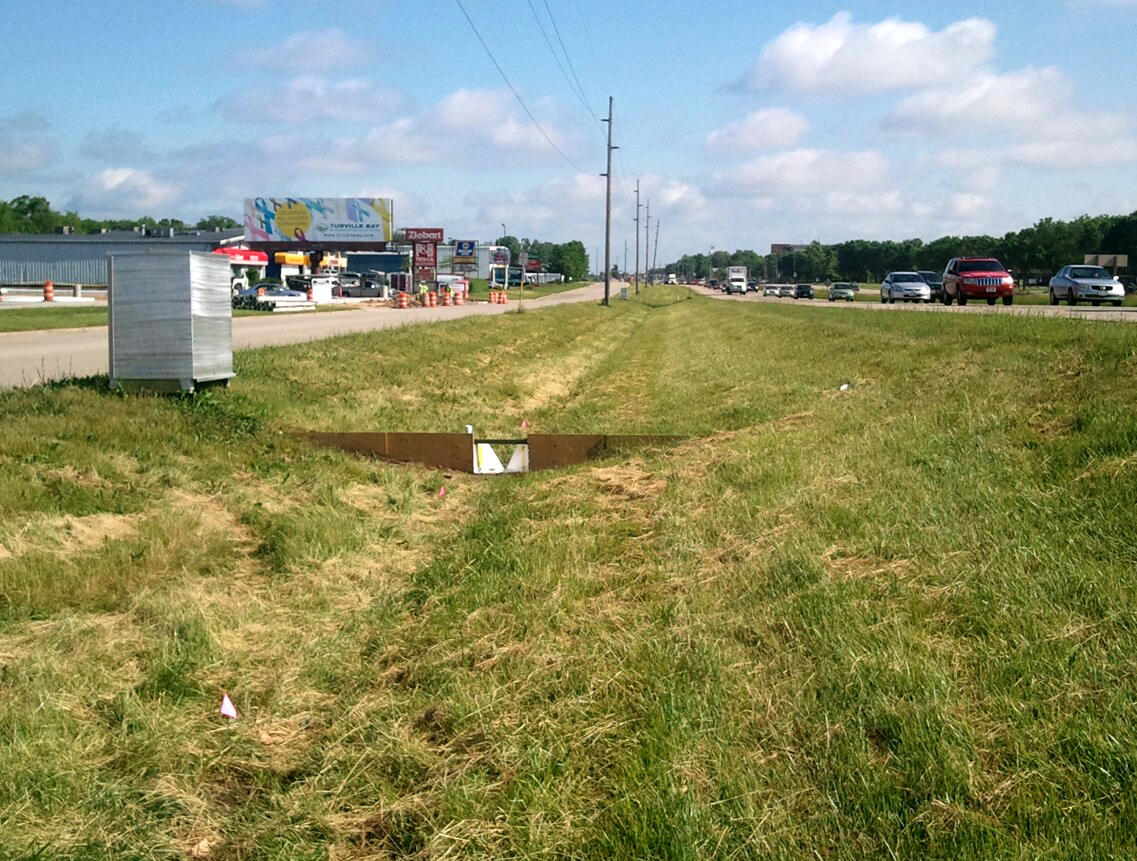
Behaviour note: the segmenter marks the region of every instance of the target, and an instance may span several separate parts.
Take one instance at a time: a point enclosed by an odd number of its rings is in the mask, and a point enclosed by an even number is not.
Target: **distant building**
[[[52,234],[0,234],[0,284],[9,285],[42,284],[46,279],[65,284],[106,285],[107,255],[151,250],[212,251],[219,247],[241,244],[244,230],[238,229],[192,230],[175,233],[171,229],[161,230],[108,231],[95,234],[78,234],[62,231]]]

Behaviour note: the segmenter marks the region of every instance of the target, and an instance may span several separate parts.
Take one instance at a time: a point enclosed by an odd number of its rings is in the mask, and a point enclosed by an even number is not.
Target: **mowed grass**
[[[107,310],[105,305],[94,306],[50,308],[37,307],[13,309],[4,309],[0,314],[0,333],[45,330],[64,328],[82,328],[107,325]],[[349,304],[321,305],[316,308],[317,312],[330,312],[355,309],[361,306]],[[275,312],[240,309],[233,311],[233,318],[253,316],[268,316]]]
[[[685,288],[653,288],[611,308],[577,305],[240,353],[233,387],[191,400],[110,395],[96,379],[0,395],[0,856],[50,858],[1009,858],[1125,858],[1137,855],[1137,556],[1133,525],[1137,496],[1137,330],[1123,325],[991,315],[823,315],[790,305],[689,300]],[[688,440],[555,472],[488,479],[370,461],[304,444],[292,428],[455,430],[470,422],[487,435],[516,435],[523,418],[537,431],[671,432]],[[242,715],[232,723],[216,712],[225,691]]]
[[[107,322],[107,311],[105,303],[90,305],[52,307],[5,307],[0,310],[0,333],[63,328],[83,328],[93,326],[105,326]]]
[[[510,300],[523,299],[537,299],[544,296],[553,295],[587,286],[591,282],[569,282],[534,285],[528,285],[518,293],[518,287],[512,287],[508,292]],[[470,279],[470,287],[469,294],[471,298],[484,300],[488,299],[490,287],[487,279]]]

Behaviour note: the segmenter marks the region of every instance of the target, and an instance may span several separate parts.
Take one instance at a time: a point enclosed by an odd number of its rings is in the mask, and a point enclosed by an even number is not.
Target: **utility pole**
[[[606,179],[605,247],[604,290],[604,305],[608,306],[610,302],[611,263],[610,259],[611,196],[612,151],[619,148],[612,145],[612,119],[613,97],[609,96],[609,116],[603,121],[607,123],[607,169],[603,175]]]
[[[646,216],[645,233],[645,242],[644,246],[645,252],[644,266],[645,270],[644,277],[645,286],[650,283],[650,241],[650,198],[646,201],[645,212]]]
[[[626,237],[625,235],[624,244],[623,267],[622,271],[626,281],[627,259],[627,250],[628,252]]]
[[[637,178],[635,191],[636,197],[636,215],[634,221],[636,225],[635,237],[635,291],[638,296],[639,290],[639,277],[640,271],[639,248],[639,228],[641,203],[640,202],[640,180]]]
[[[657,218],[656,227],[655,243],[653,247],[653,252],[652,269],[656,268],[657,263],[658,247],[659,233],[660,223]]]

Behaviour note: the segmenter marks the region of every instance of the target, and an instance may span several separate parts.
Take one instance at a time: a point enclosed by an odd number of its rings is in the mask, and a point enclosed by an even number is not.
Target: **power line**
[[[589,112],[598,123],[603,122],[600,118],[596,116],[587,102],[587,97],[578,77],[569,55],[566,49],[553,13],[549,4],[548,0],[544,0],[544,4],[547,11],[559,44],[581,95]]]
[[[563,159],[579,173],[583,172],[556,144],[546,132],[525,103],[506,75],[504,71],[496,59],[465,8],[461,0],[454,0],[457,4],[486,53],[517,101],[534,125],[549,144]]]
[[[542,21],[534,5],[532,0],[526,0],[546,44],[574,96],[579,100],[587,112],[596,119],[595,115],[580,91],[576,88],[549,37]],[[603,136],[604,132],[599,126],[600,121],[598,119],[598,129]]]

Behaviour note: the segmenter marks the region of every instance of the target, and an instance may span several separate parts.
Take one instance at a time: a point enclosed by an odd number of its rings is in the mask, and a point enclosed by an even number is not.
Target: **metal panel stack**
[[[230,269],[227,258],[204,252],[142,253],[111,255],[108,262],[109,356],[110,386],[192,391],[202,383],[225,381],[233,377]]]

